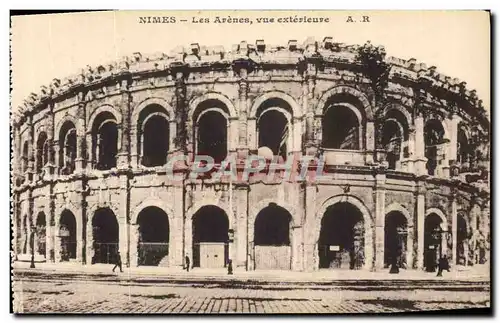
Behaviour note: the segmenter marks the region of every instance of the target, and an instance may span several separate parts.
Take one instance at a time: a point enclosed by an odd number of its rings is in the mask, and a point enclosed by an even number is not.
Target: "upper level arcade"
[[[474,91],[466,89],[466,83],[440,74],[437,70],[413,59],[405,60],[386,56],[384,48],[367,43],[361,46],[352,46],[334,42],[330,36],[321,41],[307,39],[302,45],[293,39],[284,46],[272,46],[259,39],[255,44],[241,42],[227,51],[220,47],[208,47],[197,44],[177,48],[170,53],[144,57],[139,52],[118,62],[87,68],[77,75],[62,80],[56,79],[38,94],[33,94],[15,112],[13,119],[14,151],[14,178],[17,185],[85,173],[102,173],[127,170],[140,171],[153,171],[166,165],[173,154],[183,153],[191,157],[201,154],[211,156],[217,164],[231,155],[241,158],[264,150],[284,163],[294,154],[323,156],[327,167],[349,169],[384,166],[390,172],[401,172],[445,178],[456,178],[466,182],[487,181],[489,166],[489,122],[484,107]]]

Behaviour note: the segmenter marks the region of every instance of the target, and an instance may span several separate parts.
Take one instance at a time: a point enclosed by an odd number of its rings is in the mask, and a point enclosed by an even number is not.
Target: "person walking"
[[[122,268],[122,264],[120,252],[118,250],[116,257],[115,266],[114,266],[112,271],[114,272],[117,267],[119,267],[121,273],[122,272],[123,272]]]
[[[185,259],[186,267],[187,272],[189,272],[190,266],[190,260],[189,256],[186,255]]]
[[[438,267],[438,271],[437,276],[439,277],[443,276],[442,275],[443,270],[448,270],[446,271],[450,272],[449,263],[447,258],[444,254],[439,260]]]

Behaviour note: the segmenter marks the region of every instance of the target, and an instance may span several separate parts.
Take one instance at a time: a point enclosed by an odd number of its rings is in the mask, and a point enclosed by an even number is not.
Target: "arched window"
[[[258,109],[257,114],[258,120],[257,124],[258,134],[258,148],[267,147],[272,151],[274,156],[278,156],[284,160],[286,159],[287,152],[290,147],[287,146],[291,134],[290,130],[291,126],[290,124],[291,112],[292,110],[288,103],[282,100],[270,99],[263,103]]]
[[[142,165],[149,167],[161,166],[166,164],[169,149],[170,133],[169,124],[165,109],[159,105],[151,105],[142,110],[139,116],[139,121],[138,130],[139,128],[138,139],[139,154],[141,157],[141,161]]]
[[[66,175],[73,173],[75,169],[75,162],[77,150],[76,141],[76,128],[74,124],[70,121],[66,121],[61,128],[59,136],[59,166],[61,174]]]
[[[360,150],[360,124],[357,116],[348,106],[340,104],[336,104],[329,107],[322,120],[323,134],[323,147],[326,148],[352,150]]]
[[[401,125],[394,119],[387,119],[383,126],[383,131],[382,144],[384,148],[387,152],[387,161],[390,169],[396,170],[396,164],[400,159],[401,153],[402,139],[402,132]]]
[[[196,145],[196,151],[198,155],[206,155],[214,158],[215,163],[219,163],[225,159],[227,155],[228,149],[227,145],[228,139],[227,133],[228,129],[228,109],[224,104],[216,100],[206,100],[197,107],[198,113],[193,116],[196,121],[195,131]]]
[[[427,159],[427,169],[429,175],[435,175],[435,172],[440,160],[439,156],[441,152],[442,145],[444,142],[444,130],[443,126],[440,121],[433,119],[425,123],[424,132],[425,156]]]
[[[41,173],[43,168],[48,161],[48,153],[49,155],[48,146],[48,140],[47,135],[45,132],[41,132],[38,137],[37,143],[36,158],[36,171],[37,173]]]
[[[381,148],[387,152],[386,159],[389,165],[389,169],[398,169],[398,163],[401,159],[409,157],[408,145],[409,135],[409,128],[408,121],[403,112],[396,108],[391,108],[378,120],[382,125],[381,133],[376,134]]]
[[[118,131],[116,119],[110,112],[101,112],[96,118],[93,125],[92,130],[93,153],[95,166],[99,170],[108,170],[116,166],[116,158],[118,147]]]

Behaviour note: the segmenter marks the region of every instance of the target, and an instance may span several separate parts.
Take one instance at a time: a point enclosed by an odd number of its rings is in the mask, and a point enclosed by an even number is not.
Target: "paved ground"
[[[237,277],[230,280],[212,279],[194,279],[173,280],[165,279],[133,279],[127,274],[107,275],[98,274],[88,275],[69,275],[62,273],[14,270],[13,289],[14,295],[13,308],[15,313],[367,313],[476,308],[490,306],[490,290],[489,281],[425,280],[349,280],[314,283],[292,281],[272,282],[242,280]]]

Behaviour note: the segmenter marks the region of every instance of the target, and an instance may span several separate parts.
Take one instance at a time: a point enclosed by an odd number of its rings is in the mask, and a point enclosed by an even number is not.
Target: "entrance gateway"
[[[216,206],[204,206],[193,215],[193,257],[192,261],[193,267],[208,268],[223,268],[227,265],[229,258],[229,238],[228,234],[229,228],[229,222],[226,213],[220,208]]]

